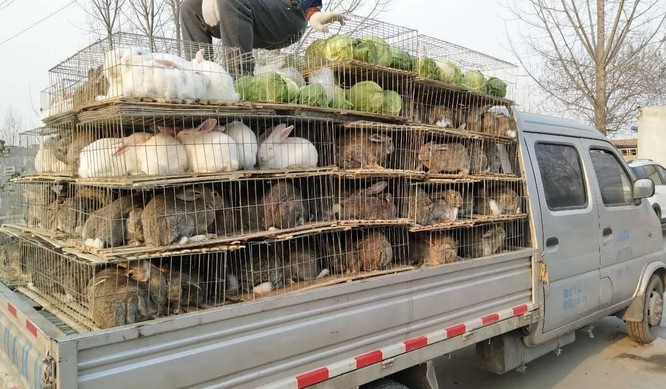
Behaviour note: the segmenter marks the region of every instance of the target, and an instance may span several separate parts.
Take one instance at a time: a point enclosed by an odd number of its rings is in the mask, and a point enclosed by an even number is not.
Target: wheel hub
[[[662,319],[663,309],[663,297],[655,290],[651,291],[648,303],[648,324],[651,326],[656,326],[660,325]]]

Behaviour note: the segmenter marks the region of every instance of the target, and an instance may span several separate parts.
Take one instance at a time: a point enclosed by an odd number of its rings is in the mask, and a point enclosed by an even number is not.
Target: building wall
[[[642,109],[639,118],[638,158],[643,159],[651,159],[666,167],[666,106],[660,106],[658,107],[647,107]]]

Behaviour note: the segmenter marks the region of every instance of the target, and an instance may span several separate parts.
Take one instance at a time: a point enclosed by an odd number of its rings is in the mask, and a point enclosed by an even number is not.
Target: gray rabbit
[[[254,247],[251,251],[250,258],[242,261],[239,271],[239,281],[243,289],[257,295],[267,294],[285,285],[284,263],[283,258],[270,246],[262,245]]]
[[[167,246],[173,244],[183,244],[198,240],[203,240],[207,238],[209,229],[216,221],[216,212],[223,207],[224,201],[221,195],[209,188],[188,189],[182,190],[175,193],[168,191],[166,193],[155,196],[145,207],[141,216],[141,221],[143,228],[145,243],[150,246]]]
[[[290,245],[288,260],[288,263],[286,267],[286,273],[287,279],[294,281],[310,281],[328,276],[329,272],[322,258],[318,258],[316,250],[306,246],[300,245],[293,247],[295,245]]]
[[[391,193],[383,193],[389,184],[387,181],[380,181],[365,189],[358,190],[342,199],[341,203],[333,206],[333,212],[338,214],[340,220],[387,220],[397,218],[397,208],[395,204]]]
[[[140,219],[137,215],[138,210],[142,209],[143,205],[141,195],[135,195],[121,197],[105,207],[97,210],[93,212],[83,226],[82,235],[86,245],[98,248],[114,247],[124,245],[132,238],[139,239],[137,236],[141,231],[137,231],[140,227]],[[133,236],[130,236],[130,226],[132,229]],[[133,216],[132,220],[129,216]],[[130,225],[130,218],[132,222]]]
[[[266,230],[292,228],[303,225],[310,220],[310,211],[308,202],[303,199],[299,190],[289,183],[281,181],[272,185],[262,199],[264,214],[264,225]]]

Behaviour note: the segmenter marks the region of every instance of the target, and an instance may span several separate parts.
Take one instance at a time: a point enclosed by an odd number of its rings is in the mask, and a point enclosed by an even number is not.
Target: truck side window
[[[646,179],[647,178],[651,179],[654,183],[656,185],[661,185],[662,183],[660,175],[655,166],[650,165],[646,165],[644,168],[647,175]]]
[[[665,181],[666,183],[666,169],[660,166],[657,166],[657,169],[659,173],[661,178],[661,181],[662,185]]]
[[[539,143],[535,147],[536,154],[545,194],[547,206],[552,210],[559,210],[584,207],[587,205],[587,197],[583,175],[582,167],[578,153],[575,147],[567,145]]]
[[[592,149],[590,155],[601,192],[603,203],[608,206],[619,205],[627,205],[633,203],[632,185],[629,177],[614,155],[606,150]]]

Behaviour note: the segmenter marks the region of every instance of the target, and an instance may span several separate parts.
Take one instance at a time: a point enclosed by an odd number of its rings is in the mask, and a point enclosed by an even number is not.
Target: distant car
[[[646,159],[638,159],[630,162],[629,165],[637,177],[638,178],[649,178],[655,183],[655,191],[654,196],[647,198],[659,219],[664,223],[664,213],[666,206],[666,169],[652,160]]]

